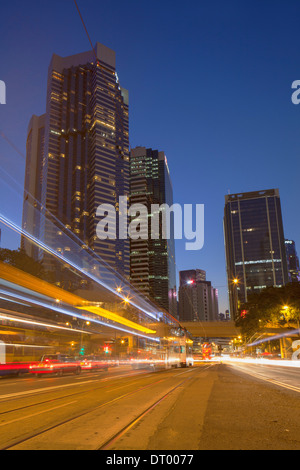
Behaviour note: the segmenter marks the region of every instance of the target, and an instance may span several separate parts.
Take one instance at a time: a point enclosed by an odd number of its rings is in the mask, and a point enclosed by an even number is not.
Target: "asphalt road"
[[[48,377],[38,379],[33,377],[0,379],[0,449],[27,450],[171,450],[300,450],[299,424],[300,420],[300,369],[287,369],[274,366],[260,366],[241,364],[224,364],[202,363],[191,369],[175,369],[157,372],[145,371],[133,371],[129,368],[123,367],[95,373],[84,373],[80,376]]]

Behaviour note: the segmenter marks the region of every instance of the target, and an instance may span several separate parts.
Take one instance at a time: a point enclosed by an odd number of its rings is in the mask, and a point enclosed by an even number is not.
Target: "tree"
[[[241,314],[237,322],[237,326],[241,327],[243,335],[249,338],[263,327],[272,325],[277,327],[290,326],[298,327],[300,320],[300,283],[292,283],[280,288],[270,287],[249,296],[248,302],[242,305],[240,311]]]
[[[32,258],[27,255],[25,251],[21,249],[15,250],[4,249],[0,249],[0,261],[8,264],[29,274],[42,278],[44,277],[44,271],[41,262],[36,261]]]

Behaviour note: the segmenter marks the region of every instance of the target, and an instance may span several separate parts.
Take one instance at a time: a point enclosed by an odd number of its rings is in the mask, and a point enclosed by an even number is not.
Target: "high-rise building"
[[[180,286],[189,285],[191,285],[199,281],[206,281],[206,271],[198,269],[191,269],[193,270],[189,270],[181,271],[179,275],[180,277]]]
[[[218,291],[212,286],[211,282],[206,280],[206,272],[202,270],[197,269],[193,270],[180,271],[179,303],[179,321],[186,322],[198,321],[202,322],[215,321],[219,321]]]
[[[23,220],[23,228],[30,231],[30,234],[37,238],[40,236],[40,227],[41,219],[37,204],[41,201],[42,185],[42,173],[45,160],[44,147],[45,149],[45,124],[46,114],[39,117],[34,115],[31,119],[28,128],[26,150],[27,160],[26,160],[24,197]],[[26,238],[22,238],[22,248],[26,251],[27,255],[35,259],[39,259],[39,251],[36,245],[29,242]]]
[[[35,220],[30,205],[31,194],[41,202],[41,208],[48,211],[70,230],[87,246],[103,259],[114,270],[129,278],[130,274],[129,241],[121,238],[101,240],[97,237],[96,228],[99,221],[96,215],[97,207],[103,204],[110,204],[118,209],[119,196],[129,197],[129,121],[128,92],[120,86],[116,70],[115,52],[97,42],[94,50],[64,58],[53,54],[48,73],[47,103],[45,116],[32,118],[28,133],[23,226],[32,234],[38,235],[44,243],[60,251],[58,233],[45,225],[45,219]]]
[[[171,216],[170,233],[170,239],[163,239],[161,232],[159,239],[152,239],[151,232],[151,223],[148,224],[148,231],[143,238],[131,241],[130,265],[131,269],[131,283],[145,295],[173,315],[177,316],[176,280],[175,257],[174,228],[174,220]],[[167,204],[170,208],[173,204],[173,192],[170,174],[165,153],[143,147],[138,147],[131,150],[130,195],[130,205],[141,204],[147,208],[150,223],[152,219],[151,207],[154,203],[160,205]]]
[[[249,295],[270,286],[279,287],[288,283],[288,275],[280,197],[278,189],[272,189],[261,191],[229,195],[225,196],[224,230],[230,310],[232,319],[237,319],[240,305],[248,300]]]
[[[295,242],[291,240],[286,239],[285,242],[288,266],[289,282],[293,283],[294,282],[300,282],[300,270],[299,259],[297,254]]]

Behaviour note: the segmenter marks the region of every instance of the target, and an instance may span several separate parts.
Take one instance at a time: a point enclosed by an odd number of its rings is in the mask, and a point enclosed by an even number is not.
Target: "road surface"
[[[270,366],[224,363],[201,363],[193,368],[157,371],[134,371],[125,366],[95,373],[83,373],[79,376],[49,377],[38,378],[32,377],[0,379],[0,450],[108,450],[112,451],[145,450],[195,451],[200,450],[300,450],[299,424],[300,420],[300,369],[289,369]]]

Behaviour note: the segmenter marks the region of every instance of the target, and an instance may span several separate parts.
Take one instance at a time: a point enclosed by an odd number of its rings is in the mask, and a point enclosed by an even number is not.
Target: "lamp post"
[[[239,305],[238,302],[238,290],[239,282],[240,282],[238,278],[233,278],[232,280],[233,290],[232,288],[233,294],[234,314],[235,320],[236,320]]]
[[[84,355],[85,349],[83,346],[83,329],[85,325],[88,326],[90,325],[90,321],[83,321],[82,324],[82,329],[80,339],[80,355]]]
[[[287,351],[286,338],[287,337],[282,337],[284,338],[280,338],[280,346],[281,358],[284,359],[288,359]],[[286,304],[283,307],[282,305],[281,313],[283,313],[284,318],[287,322],[288,324],[288,319],[286,318],[286,314],[287,314],[290,308],[290,306]]]

